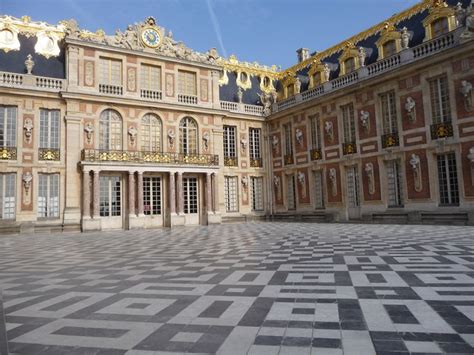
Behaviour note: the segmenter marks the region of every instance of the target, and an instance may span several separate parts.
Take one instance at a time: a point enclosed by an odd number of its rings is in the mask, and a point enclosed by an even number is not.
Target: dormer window
[[[456,16],[456,8],[449,6],[446,2],[442,0],[437,1],[433,2],[429,10],[429,14],[423,21],[423,25],[425,28],[425,41],[431,40],[438,37],[446,34],[451,31],[455,29],[457,25]]]
[[[312,66],[308,72],[309,80],[309,88],[311,89],[320,86],[329,80],[331,71],[329,65],[322,62],[318,60],[314,60]]]
[[[449,32],[449,22],[447,17],[443,17],[436,20],[431,23],[431,38],[434,38],[433,39]]]
[[[265,76],[263,80],[263,84],[265,88],[268,88],[271,82],[270,78],[267,76]]]
[[[365,49],[363,47],[357,48],[352,42],[347,42],[339,58],[340,72],[340,76],[348,74],[357,70],[365,65],[366,53]]]
[[[380,37],[377,41],[376,44],[378,51],[378,60],[390,57],[396,54],[402,50],[408,48],[410,37],[407,29],[405,28],[398,30],[396,28],[392,23],[386,22],[381,32]]]
[[[312,75],[312,79],[313,87],[316,87],[321,85],[322,84],[321,73],[322,72],[317,72]]]
[[[396,42],[395,40],[389,40],[383,44],[383,57],[386,58],[394,55],[397,53],[397,49]]]
[[[354,71],[355,69],[355,59],[356,58],[352,57],[344,61],[344,73],[347,74],[348,74]]]
[[[250,76],[247,72],[243,71],[239,71],[237,74],[237,80],[236,82],[238,87],[242,88],[244,90],[250,89],[252,86],[250,78]]]
[[[287,86],[287,96],[288,98],[294,96],[295,93],[294,88],[294,84],[291,84]]]

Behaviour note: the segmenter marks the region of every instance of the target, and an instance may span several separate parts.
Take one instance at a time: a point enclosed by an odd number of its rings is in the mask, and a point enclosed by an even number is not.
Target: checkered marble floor
[[[122,231],[84,234],[0,236],[0,287],[3,293],[10,352],[16,354],[111,354],[143,355],[166,354],[341,354],[474,354],[474,228],[461,227],[284,223],[251,223],[201,227],[187,227],[146,231]]]

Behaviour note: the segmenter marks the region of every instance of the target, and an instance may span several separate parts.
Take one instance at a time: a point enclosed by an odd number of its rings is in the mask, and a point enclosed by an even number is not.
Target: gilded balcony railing
[[[322,154],[321,149],[317,148],[318,149],[312,149],[310,152],[311,159],[312,161],[321,160],[322,158]]]
[[[130,151],[104,150],[84,149],[82,152],[82,161],[89,162],[111,162],[132,163],[155,164],[184,165],[217,166],[219,163],[218,155],[204,154],[185,154],[161,152],[137,151]]]
[[[392,147],[399,146],[399,138],[398,133],[394,132],[396,133],[390,133],[382,135],[381,139],[382,147],[383,149]]]
[[[343,143],[342,145],[343,151],[343,155],[348,155],[353,154],[357,152],[357,146],[355,142],[350,142],[346,143]]]
[[[263,167],[263,163],[262,158],[251,158],[250,161],[250,167],[255,168],[259,168]]]
[[[17,158],[17,148],[15,147],[0,147],[0,160],[16,160]]]
[[[230,167],[237,167],[238,165],[238,157],[224,157],[224,165]]]
[[[59,161],[60,159],[60,151],[59,149],[51,148],[39,148],[38,153],[38,158],[39,160],[48,161]]]
[[[442,138],[451,137],[453,136],[453,127],[451,122],[441,122],[443,123],[439,123],[433,124],[431,126],[431,139],[434,140]]]

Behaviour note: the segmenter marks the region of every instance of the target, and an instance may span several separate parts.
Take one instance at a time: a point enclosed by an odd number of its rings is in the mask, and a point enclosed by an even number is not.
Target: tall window
[[[179,71],[178,76],[178,92],[179,94],[196,96],[197,94],[196,73],[184,71]]]
[[[251,193],[252,200],[251,202],[253,211],[263,211],[264,207],[263,206],[263,177],[251,177],[251,189],[252,195]]]
[[[451,122],[451,111],[449,97],[448,80],[446,75],[430,80],[430,92],[431,100],[432,118],[434,124],[447,122]]]
[[[17,114],[17,108],[10,106],[0,106],[0,147],[16,147],[16,136]]]
[[[448,206],[451,205],[459,205],[459,190],[457,174],[456,162],[456,158],[455,153],[449,153],[437,156],[438,172],[438,178],[440,197],[440,205]]]
[[[121,60],[117,60],[108,58],[100,58],[99,67],[99,83],[102,84],[120,86],[122,85],[122,64]]]
[[[449,28],[448,19],[447,17],[441,17],[431,23],[431,38],[435,38],[440,36],[449,32]]]
[[[389,40],[383,44],[383,58],[386,58],[396,54],[397,52],[396,44],[395,40]]]
[[[398,129],[397,120],[397,116],[395,94],[394,90],[380,95],[382,113],[383,121],[383,130],[384,134],[390,134],[397,133]]]
[[[284,127],[285,147],[285,155],[290,156],[288,155],[293,155],[293,149],[292,136],[292,132],[291,123],[288,123],[283,126]]]
[[[16,175],[14,174],[0,174],[0,219],[15,219],[15,213],[16,203],[15,199],[16,185],[15,181]]]
[[[99,149],[104,150],[122,150],[122,119],[119,113],[113,110],[108,109],[102,112],[100,117],[99,136],[100,134]]]
[[[227,158],[234,158],[237,156],[236,151],[236,126],[229,126],[225,125],[224,128],[224,157]]]
[[[162,150],[161,138],[162,136],[162,123],[159,117],[153,114],[146,114],[141,121],[141,140],[142,144],[141,147],[142,151],[147,151],[158,152]]]
[[[250,159],[260,159],[261,157],[260,149],[261,133],[261,129],[257,128],[250,128],[249,131],[249,147]]]
[[[287,176],[287,194],[288,210],[295,210],[296,208],[296,200],[295,181],[295,177],[294,175],[291,175]]]
[[[225,200],[226,212],[238,212],[238,193],[237,189],[238,183],[238,177],[234,176],[225,176],[224,184],[225,196]]]
[[[356,129],[354,115],[354,108],[352,103],[341,107],[343,119],[344,139],[344,143],[354,143],[356,140]]]
[[[143,210],[145,215],[161,215],[161,177],[143,177],[143,200],[144,206]]]
[[[100,176],[100,217],[112,217],[121,216],[121,181],[119,176]]]
[[[157,91],[161,91],[161,68],[156,66],[141,64],[141,89],[144,90]]]
[[[324,197],[323,182],[323,178],[322,171],[317,171],[314,173],[315,191],[315,208],[318,209],[323,209],[324,207]]]
[[[321,133],[319,117],[317,116],[311,116],[310,119],[312,145],[312,149],[320,149],[321,147]]]
[[[403,201],[402,186],[401,177],[402,175],[399,160],[388,161],[387,165],[388,199],[388,207],[403,207]]]
[[[60,145],[59,139],[60,139],[60,110],[54,110],[40,109],[40,137],[39,148],[48,148],[59,149]]]
[[[345,74],[348,74],[354,71],[355,69],[355,59],[356,58],[352,57],[344,61],[344,66]]]
[[[194,214],[198,213],[198,185],[197,178],[191,178],[183,178],[184,212],[186,214]]]
[[[179,129],[180,137],[180,153],[185,154],[198,154],[198,128],[197,123],[192,117],[186,117],[181,120]]]
[[[59,218],[59,184],[60,174],[38,174],[39,181],[38,186],[38,218]]]

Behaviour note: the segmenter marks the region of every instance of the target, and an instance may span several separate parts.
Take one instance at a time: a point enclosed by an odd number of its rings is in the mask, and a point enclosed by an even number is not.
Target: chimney
[[[297,50],[298,62],[300,63],[304,61],[309,58],[310,58],[309,49],[307,48],[301,48]]]

